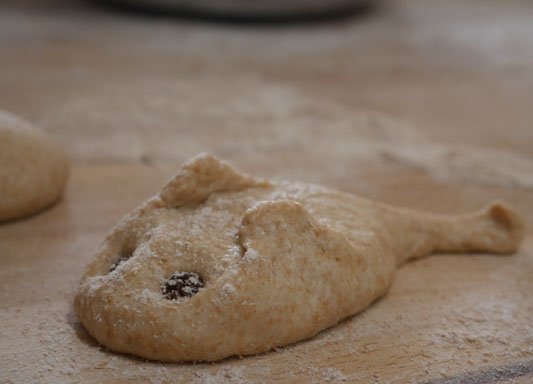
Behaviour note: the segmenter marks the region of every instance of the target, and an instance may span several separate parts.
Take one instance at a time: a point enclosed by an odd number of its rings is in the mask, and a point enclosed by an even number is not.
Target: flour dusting
[[[422,143],[416,146],[410,145],[383,147],[381,153],[384,158],[393,161],[424,171],[434,178],[445,181],[454,180],[469,183],[507,187],[533,188],[533,160],[523,155],[500,150],[491,150],[468,147],[450,147],[426,143]]]
[[[215,373],[203,372],[197,372],[194,374],[194,378],[193,382],[200,384],[221,384],[225,383],[232,384],[240,384],[251,383],[243,375],[243,369],[234,367],[232,368],[223,368]]]
[[[236,288],[231,284],[227,283],[228,284],[223,285],[222,290],[225,295],[230,295],[236,292]]]
[[[259,259],[260,255],[256,250],[252,248],[248,248],[244,256],[244,260],[249,261],[255,261]]]
[[[348,379],[339,369],[333,368],[325,368],[322,372],[323,377],[326,382],[331,383],[335,383],[348,380]]]

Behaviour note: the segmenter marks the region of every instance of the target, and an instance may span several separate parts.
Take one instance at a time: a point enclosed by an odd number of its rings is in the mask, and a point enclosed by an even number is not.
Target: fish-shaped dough
[[[113,350],[162,361],[212,361],[235,355],[255,354],[308,338],[367,307],[389,289],[396,269],[409,259],[421,257],[433,252],[456,252],[475,251],[507,254],[516,251],[524,233],[521,218],[506,204],[499,201],[476,213],[461,215],[438,215],[397,208],[345,193],[310,184],[261,180],[239,173],[227,164],[210,155],[200,155],[187,162],[159,193],[121,220],[104,241],[95,258],[87,267],[75,303],[76,311],[83,325],[100,343]]]

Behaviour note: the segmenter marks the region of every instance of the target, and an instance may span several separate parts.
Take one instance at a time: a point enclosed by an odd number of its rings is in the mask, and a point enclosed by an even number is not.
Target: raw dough
[[[454,216],[426,214],[389,206],[352,195],[309,184],[259,180],[242,174],[212,156],[203,155],[190,160],[160,192],[122,220],[112,231],[85,272],[75,303],[77,314],[85,327],[99,342],[113,350],[164,361],[218,360],[229,356],[254,354],[311,337],[318,332],[363,309],[386,292],[392,281],[395,269],[407,260],[436,252],[483,251],[508,254],[516,250],[523,235],[522,221],[505,203],[494,203],[484,210],[473,214]]]
[[[50,205],[60,197],[64,189],[68,176],[68,164],[64,152],[45,133],[41,132],[25,121],[11,114],[0,110],[0,221],[19,218],[36,212]]]

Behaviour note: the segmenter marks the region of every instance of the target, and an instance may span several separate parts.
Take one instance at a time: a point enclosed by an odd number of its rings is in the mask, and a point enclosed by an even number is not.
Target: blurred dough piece
[[[15,219],[35,213],[52,204],[62,195],[68,176],[68,163],[64,152],[49,136],[35,128],[29,123],[7,112],[0,110],[0,221]]]

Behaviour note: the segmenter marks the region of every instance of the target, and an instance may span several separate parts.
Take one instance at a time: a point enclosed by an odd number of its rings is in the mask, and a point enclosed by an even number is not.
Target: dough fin
[[[171,207],[177,207],[192,203],[198,203],[208,198],[210,194],[220,191],[233,191],[251,187],[264,186],[268,186],[269,182],[253,178],[237,171],[228,164],[209,154],[200,154],[190,160],[183,165],[176,175],[169,180],[160,192],[159,196],[164,203]]]
[[[342,265],[349,269],[353,267],[360,271],[366,263],[362,255],[357,255],[352,245],[343,234],[319,223],[305,207],[293,200],[262,201],[246,212],[243,218],[239,234],[239,242],[245,251],[243,257],[252,259],[254,254],[265,256],[272,263],[280,263],[287,266],[295,262],[294,268],[303,271],[302,265],[325,263],[332,268],[337,268]],[[304,260],[303,264],[297,264]]]
[[[393,209],[398,216],[395,225],[398,235],[393,244],[397,250],[398,265],[410,259],[421,257],[431,253],[458,252],[483,252],[505,254],[516,252],[525,234],[523,221],[517,212],[509,205],[503,202],[495,201],[479,211],[470,214],[452,215],[423,214],[413,211]]]
[[[246,247],[246,239],[253,241],[256,237],[267,248],[269,254],[274,249],[278,250],[278,246],[286,250],[296,247],[302,241],[298,241],[309,234],[311,237],[319,239],[326,237],[336,236],[348,245],[348,241],[340,234],[318,223],[312,215],[297,201],[282,199],[283,200],[268,201],[260,202],[253,207],[247,210],[242,220],[240,231],[240,240],[245,242],[242,245]],[[336,241],[328,243],[324,242],[318,246],[325,247],[338,242]],[[267,241],[261,241],[266,237],[272,237]]]
[[[246,321],[253,321],[256,329],[261,329],[261,335],[269,335],[262,340],[260,349],[249,352],[256,353],[307,338],[368,306],[375,298],[383,294],[392,278],[393,264],[391,270],[379,270],[366,273],[369,267],[364,252],[357,252],[344,234],[319,223],[305,207],[292,200],[263,201],[245,213],[239,233],[239,242],[244,249],[241,274],[247,281],[247,292],[254,301],[254,318]]]

